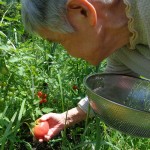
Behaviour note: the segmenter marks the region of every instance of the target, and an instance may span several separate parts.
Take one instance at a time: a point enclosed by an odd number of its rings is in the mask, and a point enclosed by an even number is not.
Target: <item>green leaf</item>
[[[3,37],[8,37],[1,31],[0,30],[0,35]]]
[[[26,100],[23,100],[22,105],[21,103],[21,108],[19,112],[18,121],[20,122],[23,115],[25,104]]]
[[[12,18],[4,16],[6,17],[3,18],[9,21],[18,21],[18,18]]]
[[[12,125],[16,118],[18,112],[15,112],[10,121],[6,129],[2,139],[0,139],[0,144],[2,142],[3,145],[1,146],[3,147],[5,143],[5,141],[7,137],[7,136],[11,134],[11,131]]]
[[[0,50],[5,50],[5,51],[9,50],[8,46],[2,45],[1,47],[0,45]],[[0,32],[1,32],[1,31],[0,30]]]
[[[19,70],[18,73],[21,77],[22,76],[25,74],[25,69],[22,67],[18,67]]]
[[[9,62],[13,63],[16,62],[20,61],[20,58],[14,57],[10,59]]]
[[[5,5],[6,3],[7,2],[0,1],[0,5]]]
[[[9,123],[9,120],[6,116],[4,119],[0,119],[0,126],[4,128],[5,126],[6,128]]]
[[[55,109],[51,108],[42,108],[42,112],[44,113],[48,113],[53,111]]]
[[[43,115],[42,111],[40,109],[36,108],[35,110],[36,114],[36,116],[41,115]]]
[[[30,145],[31,144],[25,141],[23,141],[27,150],[33,150],[32,146]]]
[[[8,108],[8,106],[6,106],[2,114],[0,114],[0,117],[5,117],[6,112]]]

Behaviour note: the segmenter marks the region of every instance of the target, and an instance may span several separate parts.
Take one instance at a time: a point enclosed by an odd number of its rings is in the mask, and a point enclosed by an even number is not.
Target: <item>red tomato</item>
[[[33,131],[34,135],[36,139],[43,139],[46,134],[47,134],[49,129],[49,125],[47,121],[45,121],[41,122],[37,121],[37,125],[34,126]]]
[[[78,90],[78,86],[77,85],[73,85],[72,89],[73,87],[73,90]]]
[[[41,99],[39,103],[42,104],[43,103],[43,99]]]
[[[43,103],[46,103],[47,101],[48,100],[44,98],[43,100],[42,98]]]
[[[42,104],[42,103],[46,103],[47,101],[47,99],[43,98],[45,99],[41,99],[39,103]]]
[[[40,99],[43,95],[43,94],[40,90],[37,94]]]
[[[47,94],[43,94],[42,97],[43,99],[47,98]]]

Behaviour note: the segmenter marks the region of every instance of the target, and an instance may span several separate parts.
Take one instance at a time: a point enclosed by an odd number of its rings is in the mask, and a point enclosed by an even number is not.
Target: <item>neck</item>
[[[130,33],[128,29],[128,18],[126,17],[125,10],[125,5],[123,2],[123,0],[120,1],[116,0],[109,1],[108,3],[104,3],[103,0],[99,0],[101,1],[95,1],[95,7],[97,10],[98,18],[102,18],[98,20],[97,29],[99,36],[100,41],[103,43],[100,51],[101,51],[99,56],[101,61],[110,55],[115,51],[120,48],[128,44],[129,42]]]

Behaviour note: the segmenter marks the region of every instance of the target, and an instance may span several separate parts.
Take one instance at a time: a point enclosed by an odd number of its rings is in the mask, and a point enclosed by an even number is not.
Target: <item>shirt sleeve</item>
[[[89,117],[94,117],[95,115],[94,111],[93,110],[90,106],[88,97],[86,95],[86,97],[80,100],[78,104],[78,108],[79,106],[85,113],[89,114]]]

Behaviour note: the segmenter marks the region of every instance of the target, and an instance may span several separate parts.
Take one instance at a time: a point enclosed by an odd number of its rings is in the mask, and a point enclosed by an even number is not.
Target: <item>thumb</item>
[[[51,118],[52,115],[50,114],[46,114],[44,115],[40,118],[38,118],[42,121],[45,121]]]

